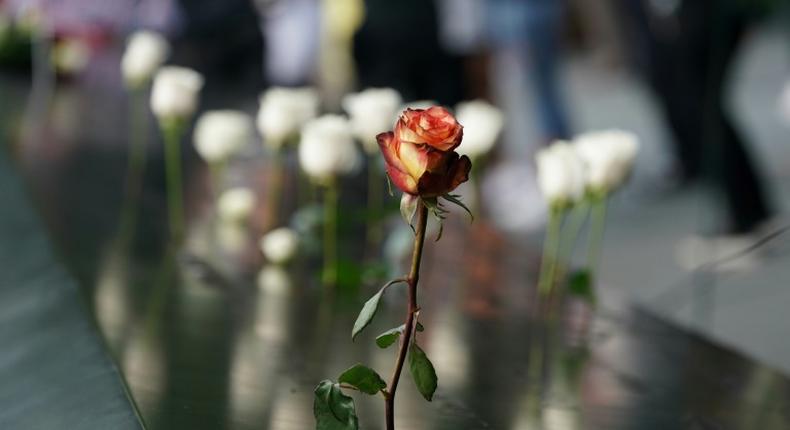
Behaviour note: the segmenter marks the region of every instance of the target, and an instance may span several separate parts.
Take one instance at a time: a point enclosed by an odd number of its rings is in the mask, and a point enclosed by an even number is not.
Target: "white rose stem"
[[[268,213],[264,214],[265,218],[262,226],[263,231],[266,232],[279,223],[281,202],[284,171],[284,164],[285,160],[283,148],[280,148],[274,151],[272,158],[272,169],[270,169],[270,175],[268,179],[267,194],[266,198],[267,202],[266,208]]]
[[[209,170],[211,192],[213,193],[216,202],[222,194],[224,178],[224,174],[226,169],[227,162],[224,160],[213,162],[208,164]]]
[[[133,88],[129,94],[129,112],[130,116],[129,129],[129,150],[125,189],[126,194],[121,212],[120,229],[120,239],[123,244],[133,236],[136,225],[138,205],[141,194],[145,168],[148,127],[147,107],[145,103],[146,95],[143,88]]]
[[[181,176],[181,163],[180,144],[183,127],[181,120],[165,119],[161,125],[164,140],[165,152],[165,160],[166,180],[169,222],[171,233],[171,238],[176,242],[180,241],[183,237],[184,210],[183,209],[183,194]]]
[[[556,269],[557,261],[559,257],[559,243],[564,210],[553,206],[550,210],[549,219],[544,245],[538,290],[541,296],[547,296],[551,291],[553,286]]]
[[[560,262],[564,262],[570,264],[572,257],[574,245],[578,239],[579,234],[590,209],[589,202],[586,198],[575,205],[569,217],[567,226],[563,230],[560,242],[560,249],[559,258]],[[562,280],[565,276],[567,269],[564,264],[560,264],[557,273],[557,279]]]
[[[373,253],[378,247],[382,235],[380,217],[380,213],[382,206],[382,179],[377,164],[378,154],[367,154],[368,180],[368,198],[367,202],[368,206],[367,236],[368,249]]]
[[[337,280],[337,215],[339,194],[339,190],[336,178],[332,178],[324,190],[324,217],[323,242],[324,266],[322,272],[322,281],[325,287],[332,288],[336,286]]]
[[[603,243],[603,238],[605,231],[605,226],[607,211],[608,199],[607,195],[591,197],[591,221],[590,238],[588,244],[588,268],[592,275],[596,273],[600,264],[600,256]]]

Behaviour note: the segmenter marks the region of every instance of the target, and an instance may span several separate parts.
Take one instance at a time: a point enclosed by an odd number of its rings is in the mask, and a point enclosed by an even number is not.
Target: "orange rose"
[[[385,158],[387,172],[393,183],[404,192],[413,195],[430,198],[440,196],[448,193],[467,180],[471,165],[470,159],[453,151],[439,151],[425,144],[416,144],[406,141],[400,141],[393,132],[378,134],[377,141]]]
[[[428,109],[408,109],[402,113],[395,127],[395,134],[399,141],[420,145],[425,144],[440,151],[453,151],[461,142],[463,134],[463,128],[449,111],[442,107],[435,106]]]

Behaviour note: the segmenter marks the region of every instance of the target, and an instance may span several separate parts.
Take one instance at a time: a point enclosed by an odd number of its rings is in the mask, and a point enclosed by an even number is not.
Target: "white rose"
[[[366,152],[374,154],[380,151],[375,137],[380,133],[392,130],[394,120],[400,111],[398,110],[402,103],[402,99],[396,90],[389,88],[369,88],[359,93],[349,94],[344,97],[342,104],[345,111],[349,114],[352,130],[356,137],[361,141]]]
[[[788,125],[790,125],[790,80],[785,84],[779,98],[779,109],[782,120]]]
[[[249,218],[254,210],[256,201],[256,197],[254,192],[248,188],[240,187],[224,191],[220,196],[217,203],[217,208],[220,219],[231,222],[239,222]]]
[[[456,119],[463,127],[463,139],[457,150],[458,154],[467,155],[472,158],[487,154],[493,147],[502,129],[504,120],[504,116],[501,110],[494,106],[482,100],[471,101],[459,103],[456,109]]]
[[[608,193],[616,189],[622,185],[630,174],[639,146],[638,137],[632,133],[619,130],[608,130],[603,131],[584,133],[574,139],[574,147],[584,163],[586,169],[587,187],[590,191]]]
[[[584,164],[571,145],[564,141],[559,141],[541,150],[536,153],[537,177],[538,186],[551,205],[565,205],[579,200],[583,195],[585,183]]]
[[[271,231],[263,236],[260,241],[260,247],[264,255],[269,262],[275,264],[283,264],[291,260],[295,255],[299,245],[299,239],[297,233],[287,227],[283,227]]]
[[[317,182],[324,183],[339,175],[352,173],[358,168],[360,160],[359,154],[351,133],[349,123],[344,117],[336,115],[325,115],[307,123],[302,129],[301,139],[299,144],[298,155],[300,166],[304,172]]]
[[[225,161],[250,141],[252,134],[252,120],[245,112],[231,110],[206,111],[197,121],[194,133],[194,142],[197,151],[204,160],[210,164]]]
[[[159,119],[187,119],[195,112],[198,102],[198,95],[204,83],[204,79],[199,73],[187,68],[170,66],[160,68],[154,78],[151,97],[151,109]]]
[[[300,128],[308,121],[316,117],[318,112],[319,99],[316,91],[311,88],[295,88],[273,87],[263,93],[260,99],[260,106],[256,123],[266,145],[274,150],[279,150],[289,137],[299,132]]]
[[[128,39],[127,46],[121,61],[121,70],[125,83],[131,88],[139,87],[148,82],[156,71],[164,62],[169,54],[170,48],[169,44],[165,38],[160,34],[152,31],[137,31]]]

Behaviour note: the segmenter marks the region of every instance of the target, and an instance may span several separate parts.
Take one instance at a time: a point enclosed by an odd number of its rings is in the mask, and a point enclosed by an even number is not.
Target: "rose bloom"
[[[199,93],[204,83],[204,78],[199,73],[187,68],[172,66],[164,66],[155,74],[151,94],[151,109],[159,119],[188,119],[197,109]]]
[[[395,127],[395,131],[380,134],[376,137],[385,159],[388,175],[396,186],[406,193],[423,197],[434,197],[446,194],[467,180],[471,165],[470,159],[453,151],[460,143],[463,135],[462,127],[446,109],[439,107],[433,107],[426,110],[418,110],[408,109],[404,111]]]
[[[170,47],[166,39],[161,34],[151,31],[146,30],[136,32],[129,38],[126,49],[121,60],[121,69],[123,77],[127,85],[131,88],[138,88],[147,82],[164,62],[169,53]]]

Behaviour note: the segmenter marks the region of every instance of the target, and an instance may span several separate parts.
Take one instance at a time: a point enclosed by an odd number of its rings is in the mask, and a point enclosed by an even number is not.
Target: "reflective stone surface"
[[[352,344],[349,332],[360,306],[387,278],[372,270],[363,277],[359,270],[348,277],[366,281],[329,293],[317,283],[319,255],[309,253],[287,269],[263,268],[256,242],[269,209],[261,206],[250,223],[227,226],[214,219],[213,203],[205,169],[185,145],[187,198],[190,232],[183,246],[171,253],[167,238],[161,149],[152,134],[140,198],[132,205],[125,196],[126,154],[125,138],[105,127],[93,134],[44,129],[37,136],[50,137],[21,143],[13,152],[67,267],[80,280],[87,301],[149,429],[312,429],[312,387],[360,361],[388,376],[394,360],[394,350],[379,350],[372,341],[376,334],[402,323],[405,294],[400,288],[391,289],[375,322]],[[441,242],[428,242],[420,290],[421,320],[426,329],[418,340],[433,361],[439,377],[439,388],[432,404],[421,399],[405,371],[396,403],[399,429],[785,429],[790,427],[790,385],[785,377],[729,350],[667,324],[629,305],[628,301],[600,285],[595,306],[569,296],[552,319],[537,312],[533,289],[540,251],[490,228],[483,218],[470,226],[460,215],[452,214]],[[354,211],[359,204],[353,181],[345,195],[341,250],[350,260],[363,261],[363,226]],[[259,191],[260,202],[266,202],[269,164],[253,152],[234,165],[227,181],[249,184]],[[362,429],[382,429],[383,401],[354,394]],[[119,228],[129,207],[137,208],[132,227]],[[294,200],[311,198],[287,193]]]

